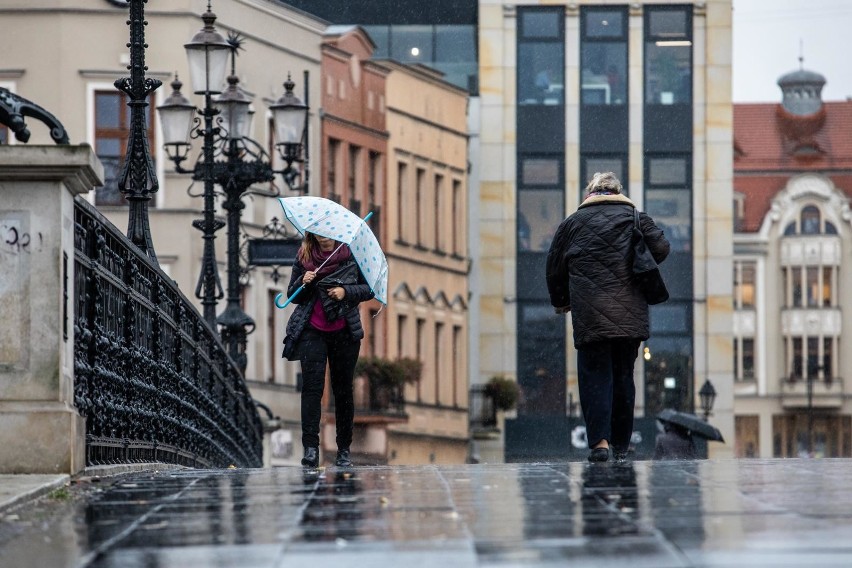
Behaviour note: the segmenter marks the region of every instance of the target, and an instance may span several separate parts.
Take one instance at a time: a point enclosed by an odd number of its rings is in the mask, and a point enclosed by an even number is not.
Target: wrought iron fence
[[[216,334],[174,283],[91,205],[82,199],[75,197],[75,260],[74,264],[75,400],[79,412],[86,418],[88,465],[141,462],[165,462],[197,467],[258,467],[262,465],[262,425],[249,391],[237,367],[227,355]]]

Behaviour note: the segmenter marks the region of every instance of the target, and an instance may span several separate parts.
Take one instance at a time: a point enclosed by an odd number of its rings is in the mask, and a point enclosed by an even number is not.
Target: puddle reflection
[[[617,536],[638,533],[639,503],[635,469],[632,463],[622,465],[602,464],[591,464],[582,471],[582,506],[583,534],[587,536]]]
[[[339,539],[350,540],[361,536],[361,522],[364,516],[361,479],[350,471],[328,471],[322,474],[306,472],[305,483],[317,482],[314,491],[310,496],[301,519],[302,536],[307,541],[335,541]]]

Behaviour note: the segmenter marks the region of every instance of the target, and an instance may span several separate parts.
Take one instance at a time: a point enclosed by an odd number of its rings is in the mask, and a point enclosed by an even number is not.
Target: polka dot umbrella
[[[386,258],[374,234],[366,222],[372,213],[363,219],[336,202],[324,198],[312,196],[278,198],[287,218],[302,235],[308,232],[347,244],[365,279],[374,293],[376,299],[387,305],[388,266]]]

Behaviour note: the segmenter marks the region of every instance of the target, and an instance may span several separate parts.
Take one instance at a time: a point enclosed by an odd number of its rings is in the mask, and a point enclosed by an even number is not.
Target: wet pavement
[[[354,468],[348,472],[332,468],[306,475],[298,468],[211,471],[189,470],[131,474],[97,483],[81,482],[71,486],[65,499],[45,498],[17,509],[0,522],[0,564],[3,568],[70,566],[138,568],[193,567],[402,566],[406,568],[496,566],[615,566],[635,568],[762,566],[852,566],[852,460],[733,460],[693,462],[637,462],[629,465],[568,463]]]

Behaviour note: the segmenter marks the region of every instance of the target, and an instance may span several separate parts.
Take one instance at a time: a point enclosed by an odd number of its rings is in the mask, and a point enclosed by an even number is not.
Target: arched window
[[[832,223],[826,220],[825,225],[825,233],[831,235],[837,235],[838,233],[836,226]]]
[[[788,236],[795,235],[796,231],[795,222],[790,222],[786,227],[784,231],[784,236]]]
[[[819,209],[814,206],[807,206],[802,209],[801,216],[801,233],[807,235],[820,234],[820,230],[821,218]]]

